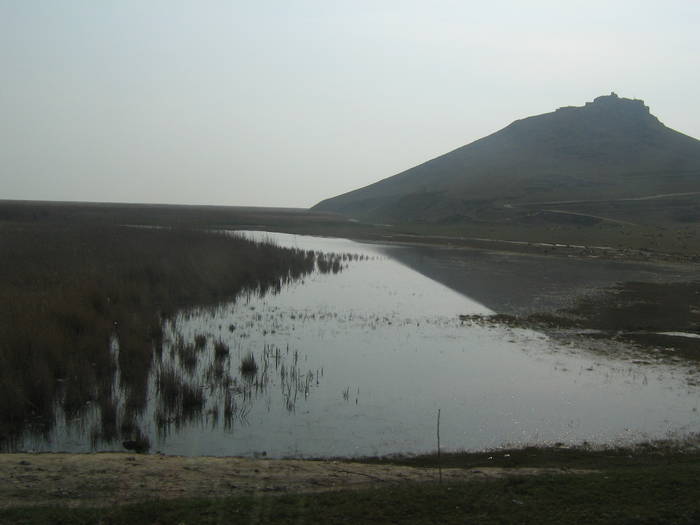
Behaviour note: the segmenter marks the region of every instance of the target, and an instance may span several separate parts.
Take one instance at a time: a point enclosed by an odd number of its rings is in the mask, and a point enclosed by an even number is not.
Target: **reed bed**
[[[229,346],[223,341],[219,339],[214,344],[214,355],[217,360],[225,359],[229,354]]]
[[[240,370],[243,375],[253,375],[257,373],[258,369],[258,365],[256,361],[255,356],[251,353],[247,353],[241,361]]]
[[[280,290],[283,285],[316,269],[314,252],[280,248],[269,243],[257,243],[233,236],[186,229],[153,229],[89,223],[40,221],[36,222],[0,222],[0,343],[0,447],[11,448],[11,441],[32,421],[51,427],[56,403],[71,417],[79,417],[93,401],[105,410],[102,417],[109,434],[114,434],[114,407],[108,402],[114,391],[122,392],[125,400],[121,418],[135,420],[144,407],[148,396],[148,379],[155,353],[163,348],[163,321],[174,317],[177,312],[190,307],[214,305],[234,298],[241,293],[261,293]],[[206,346],[207,337],[201,334],[177,351],[185,369],[197,362],[190,345],[197,350]],[[111,341],[116,338],[120,349],[116,357],[110,350]],[[199,402],[194,394],[182,402],[196,406]]]

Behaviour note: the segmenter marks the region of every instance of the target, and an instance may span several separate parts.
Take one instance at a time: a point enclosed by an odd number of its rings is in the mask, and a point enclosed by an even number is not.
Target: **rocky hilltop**
[[[600,202],[641,200],[669,194],[689,195],[700,191],[700,141],[664,126],[641,100],[622,98],[613,93],[598,97],[582,106],[562,107],[553,112],[517,120],[500,131],[373,184],[320,202],[312,209],[334,212],[362,220],[392,222],[458,222],[520,220],[533,215],[533,205],[560,205],[563,201]],[[697,209],[682,212],[692,218]]]

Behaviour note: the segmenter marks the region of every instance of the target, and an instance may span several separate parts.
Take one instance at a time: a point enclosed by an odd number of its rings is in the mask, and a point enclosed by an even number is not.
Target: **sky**
[[[642,99],[665,125],[700,139],[700,2],[693,0],[540,1],[362,0],[0,0],[0,199],[12,199],[308,207],[321,200],[380,180],[501,129],[512,121],[568,105],[579,105],[612,91],[623,97]]]

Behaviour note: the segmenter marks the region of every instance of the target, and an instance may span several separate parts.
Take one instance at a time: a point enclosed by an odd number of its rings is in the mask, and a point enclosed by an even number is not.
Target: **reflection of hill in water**
[[[498,313],[519,314],[555,310],[569,306],[577,296],[624,281],[675,281],[691,279],[690,270],[679,266],[646,264],[606,260],[513,254],[433,247],[414,247],[390,246],[381,249],[386,255],[422,274],[482,304]]]

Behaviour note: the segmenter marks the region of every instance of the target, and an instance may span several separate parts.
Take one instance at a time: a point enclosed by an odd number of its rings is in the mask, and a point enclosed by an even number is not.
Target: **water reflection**
[[[387,246],[381,249],[383,253],[422,274],[460,293],[465,294],[496,312],[516,315],[555,310],[572,306],[572,299],[593,290],[612,286],[620,282],[632,281],[657,282],[661,276],[666,281],[694,281],[697,273],[688,267],[580,257],[576,258],[518,254],[438,247],[402,246]]]
[[[325,265],[270,294],[248,294],[217,308],[191,310],[164,320],[152,361],[140,369],[124,359],[121,338],[114,337],[109,367],[114,372],[95,403],[83,407],[79,413],[58,409],[56,426],[48,433],[27,435],[19,447],[40,450],[146,450],[188,455],[348,456],[429,451],[434,447],[434,416],[441,409],[443,446],[448,449],[469,449],[526,443],[589,442],[602,443],[653,438],[700,430],[697,414],[698,389],[687,384],[683,369],[615,361],[589,355],[574,347],[561,347],[536,332],[470,322],[470,315],[492,312],[487,307],[430,279],[389,257],[392,249],[340,240],[266,234],[282,243],[314,252],[346,254]]]
[[[33,410],[22,420],[8,415],[10,425],[4,419],[0,423],[0,450],[8,451],[59,446],[61,450],[83,449],[88,442],[93,449],[125,448],[142,452],[150,449],[149,418],[153,418],[159,435],[168,436],[174,423],[176,430],[185,425],[202,421],[208,397],[201,384],[203,371],[209,389],[249,393],[249,388],[238,388],[224,368],[229,349],[221,338],[212,342],[214,360],[204,372],[201,357],[206,354],[207,334],[198,332],[189,343],[177,330],[176,323],[201,314],[198,309],[181,314],[132,312],[131,318],[114,323],[109,340],[105,345],[93,344],[89,361],[72,359],[70,353],[59,363],[48,364],[58,386],[47,404],[49,409]],[[301,252],[303,265],[292,260],[285,273],[274,278],[245,285],[240,295],[245,301],[278,293],[288,284],[313,272],[320,275],[340,273],[352,261],[362,261],[366,256],[348,253],[330,253],[309,250]],[[223,400],[225,424],[229,426],[238,412],[232,400]],[[261,380],[254,374],[244,374],[259,391],[267,378],[264,373]],[[218,407],[214,406],[205,412],[215,423],[218,419]],[[25,391],[21,397],[29,398],[37,393]],[[91,329],[82,325],[75,328],[83,331]],[[166,346],[170,353],[163,354]]]

